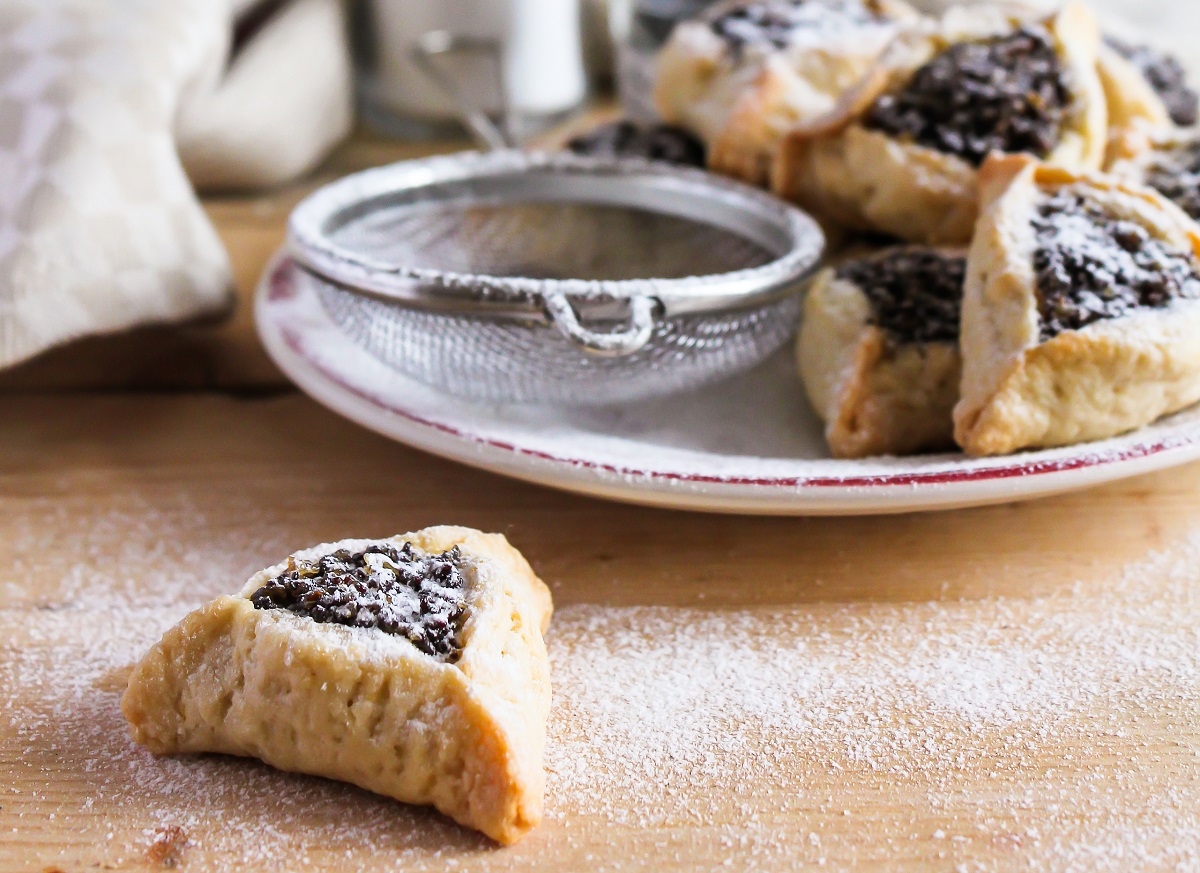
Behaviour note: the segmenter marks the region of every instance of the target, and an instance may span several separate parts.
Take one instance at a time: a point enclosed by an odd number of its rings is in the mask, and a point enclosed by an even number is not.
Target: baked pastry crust
[[[1122,128],[1113,127],[1106,151],[1104,172],[1135,182],[1142,182],[1156,152],[1188,139],[1189,132],[1162,128],[1144,120],[1136,119]]]
[[[992,455],[1106,438],[1146,424],[1200,400],[1200,300],[1177,298],[1163,308],[1140,308],[1128,315],[1098,321],[1042,339],[1033,257],[1037,241],[1029,220],[1041,197],[1064,186],[1080,186],[1114,215],[1138,224],[1153,237],[1200,259],[1200,229],[1180,210],[1153,191],[1109,176],[1074,174],[1022,156],[994,156],[982,170],[984,211],[968,256],[960,339],[964,362],[960,401],[954,412],[956,440],[969,455]]]
[[[861,287],[828,266],[815,277],[805,299],[804,316],[797,342],[797,364],[808,399],[826,425],[825,438],[834,457],[857,458],[885,454],[901,455],[953,447],[952,410],[957,399],[962,360],[956,343],[947,341],[901,342],[873,323],[872,305]]]
[[[692,130],[707,143],[709,168],[754,184],[766,184],[781,141],[791,128],[830,113],[843,93],[856,84],[902,28],[919,20],[917,13],[901,0],[863,0],[863,4],[881,14],[880,24],[838,27],[824,34],[806,34],[787,48],[745,46],[739,57],[707,22],[748,0],[723,3],[703,18],[678,25],[658,57],[654,101],[663,120]]]
[[[288,566],[284,563],[255,574],[238,595],[220,597],[183,618],[136,666],[121,704],[135,740],[157,754],[212,752],[255,757],[280,769],[339,779],[407,803],[430,804],[452,818],[505,844],[514,842],[541,820],[544,786],[543,751],[550,696],[548,660],[542,637],[551,615],[551,595],[520,554],[501,536],[456,527],[436,527],[384,540],[347,540],[306,549],[294,557],[311,561],[340,549],[361,550],[376,543],[411,544],[427,555],[459,548],[467,602],[459,657],[452,664],[422,652],[406,638],[367,628],[320,622],[284,609],[256,609],[249,597]]]
[[[979,170],[965,159],[868,128],[860,120],[880,96],[901,87],[917,69],[954,43],[980,40],[1011,31],[1031,20],[1016,7],[969,8],[949,14],[937,31],[898,38],[857,88],[847,94],[829,115],[809,125],[796,127],[784,140],[773,169],[772,188],[777,194],[833,221],[858,230],[882,231],[912,242],[935,245],[956,245],[969,243],[978,213]],[[1073,169],[1098,169],[1103,161],[1107,134],[1106,106],[1095,68],[1100,36],[1095,18],[1082,2],[1071,2],[1042,22],[1054,40],[1071,88],[1072,102],[1065,127],[1047,162]]]
[[[1200,128],[1153,128],[1144,122],[1135,122],[1114,135],[1110,143],[1107,171],[1113,175],[1154,188],[1195,219],[1200,219],[1200,181],[1196,169],[1200,162]]]
[[[1118,131],[1135,124],[1146,124],[1156,128],[1174,127],[1169,111],[1161,98],[1136,66],[1112,47],[1102,42],[1097,55],[1097,72],[1105,94],[1110,126]]]
[[[1146,120],[1136,119],[1131,123],[1119,129],[1114,127],[1106,155],[1105,172],[1133,181],[1142,181],[1156,153],[1168,150],[1178,145],[1200,141],[1200,133],[1193,130],[1156,126]]]
[[[1125,43],[1110,37],[1102,42],[1098,56],[1097,70],[1108,104],[1110,126],[1118,133],[1128,127],[1142,125],[1155,129],[1167,130],[1194,126],[1200,106],[1200,95],[1188,84],[1185,70],[1177,59],[1152,47]]]

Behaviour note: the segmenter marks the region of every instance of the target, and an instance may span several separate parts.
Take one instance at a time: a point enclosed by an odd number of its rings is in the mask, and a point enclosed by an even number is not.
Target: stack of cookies
[[[705,18],[679,26],[661,56],[656,102],[665,120],[691,130],[706,142],[709,168],[764,185],[815,214],[840,246],[808,291],[798,346],[799,369],[810,400],[824,421],[831,452],[840,457],[914,453],[958,446],[976,456],[1099,440],[1135,428],[1200,401],[1200,134],[1195,129],[1200,101],[1178,62],[1149,48],[1106,37],[1086,4],[1073,0],[1050,14],[1012,3],[952,7],[937,19],[920,15],[899,0],[762,0],[718,5]]]

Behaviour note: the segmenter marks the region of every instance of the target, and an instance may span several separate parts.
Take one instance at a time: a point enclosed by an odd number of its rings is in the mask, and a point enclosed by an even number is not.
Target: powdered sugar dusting
[[[9,603],[37,605],[70,603],[77,608],[103,607],[151,598],[160,606],[193,605],[234,589],[263,566],[264,556],[272,562],[288,554],[295,535],[284,513],[268,513],[250,499],[228,495],[228,509],[220,519],[209,518],[203,506],[186,493],[148,495],[134,489],[116,498],[93,501],[86,488],[76,486],[72,494],[30,498],[21,503],[20,511],[5,515],[0,545],[7,571],[0,578],[0,598]]]
[[[108,601],[0,610],[0,756],[18,778],[0,789],[0,828],[30,837],[68,819],[67,838],[98,863],[137,864],[174,828],[187,836],[181,859],[211,869],[291,869],[309,862],[368,869],[537,868],[550,856],[572,869],[655,865],[674,854],[728,859],[738,870],[772,870],[808,864],[935,863],[972,871],[1023,866],[1052,870],[1195,869],[1200,863],[1200,627],[1200,536],[1200,529],[1107,582],[1088,581],[1056,597],[943,603],[821,605],[799,609],[726,611],[572,606],[558,612],[549,639],[556,693],[547,746],[547,822],[527,843],[502,852],[437,816],[326,781],[275,772],[260,764],[221,757],[157,759],[130,743],[118,709],[123,667],[133,662],[188,606],[181,581],[151,604],[115,585]],[[0,837],[0,862],[37,869],[56,860],[60,845],[50,840],[36,857],[9,858]]]

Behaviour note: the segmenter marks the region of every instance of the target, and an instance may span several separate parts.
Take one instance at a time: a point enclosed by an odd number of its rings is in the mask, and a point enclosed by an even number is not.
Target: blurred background
[[[0,388],[144,387],[240,383],[273,388],[286,384],[258,348],[248,301],[268,259],[281,242],[287,213],[304,194],[323,182],[369,166],[481,145],[515,144],[554,147],[616,118],[653,121],[651,99],[656,55],[676,24],[714,5],[706,0],[226,0],[94,0],[3,0],[0,4],[0,322]],[[1200,3],[1177,0],[1094,0],[1109,33],[1127,40],[1145,40],[1176,55],[1194,71],[1200,66]],[[657,157],[688,157],[690,145],[669,139],[649,142]],[[914,0],[925,11],[941,11],[947,0]]]
[[[590,100],[617,99],[624,114],[638,121],[652,121],[655,113],[650,102],[655,55],[677,22],[697,15],[720,0],[357,0],[351,11],[360,103],[366,120],[375,129],[409,137],[444,135],[458,115],[444,93],[412,59],[422,37],[434,31],[456,35],[463,42],[440,58],[440,66],[478,106],[499,114],[505,85],[519,128],[518,135],[528,136],[568,116]],[[1097,0],[1092,4],[1105,18],[1109,30],[1149,39],[1196,69],[1200,51],[1193,34],[1200,32],[1200,4],[1175,0]],[[950,0],[916,0],[912,5],[936,13],[953,4]],[[1053,8],[1053,0],[1029,0],[1025,5]],[[488,55],[488,47],[502,49],[502,61]]]

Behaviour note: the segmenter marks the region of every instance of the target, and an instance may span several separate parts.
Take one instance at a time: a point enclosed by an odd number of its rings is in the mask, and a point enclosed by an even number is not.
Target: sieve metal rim
[[[653,317],[665,319],[684,314],[721,312],[756,305],[793,293],[818,264],[824,248],[824,235],[811,216],[758,189],[698,170],[634,158],[601,158],[571,154],[505,150],[485,153],[466,152],[398,163],[356,173],[318,189],[298,204],[289,218],[287,249],[299,266],[345,291],[375,297],[407,306],[493,317],[548,321],[562,327],[563,302],[569,311],[601,312],[617,303],[646,313],[645,300],[654,300]],[[507,201],[551,200],[635,207],[707,222],[753,240],[774,257],[767,264],[731,272],[672,279],[583,280],[534,278],[463,273],[408,266],[375,259],[334,242],[331,223],[351,219],[399,195],[464,183],[511,179],[513,190],[532,192]],[[705,205],[701,217],[680,210],[685,203]],[[504,203],[504,198],[476,202]]]

